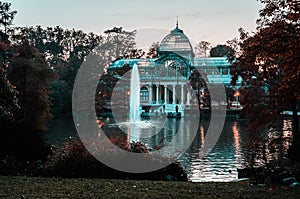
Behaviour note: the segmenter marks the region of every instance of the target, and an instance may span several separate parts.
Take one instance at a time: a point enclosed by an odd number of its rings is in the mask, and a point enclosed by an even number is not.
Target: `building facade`
[[[206,84],[223,84],[228,87],[231,87],[230,82],[231,82],[230,69],[230,64],[226,57],[195,58],[193,48],[188,38],[178,26],[178,23],[175,28],[167,35],[163,39],[158,49],[158,58],[148,59],[123,59],[115,61],[108,69],[112,69],[122,67],[127,64],[131,67],[136,64],[139,70],[141,88],[140,89],[140,93],[141,111],[142,115],[164,115],[174,117],[180,117],[185,115],[191,109],[195,106],[199,106],[199,97],[204,93],[204,86],[198,82],[194,80],[193,85],[191,87],[192,76],[196,73],[206,80]],[[237,86],[241,82],[239,79]],[[199,87],[194,85],[199,83]],[[218,102],[220,106],[223,102]]]

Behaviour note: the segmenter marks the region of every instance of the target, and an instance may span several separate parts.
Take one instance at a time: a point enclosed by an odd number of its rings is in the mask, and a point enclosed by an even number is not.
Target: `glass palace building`
[[[201,72],[196,72],[202,75],[208,84],[223,84],[228,87],[231,87],[230,64],[226,57],[217,57],[195,58],[193,48],[188,38],[178,26],[178,23],[175,29],[171,30],[171,32],[163,38],[158,49],[158,57],[151,59],[123,59],[115,61],[109,67],[110,70],[121,67],[128,63],[131,67],[136,64],[139,70],[141,90],[140,91],[141,115],[149,115],[184,116],[188,111],[199,103],[199,98],[195,97],[195,96],[204,90],[198,87],[191,86],[191,77],[196,70]],[[238,80],[236,89],[242,80]],[[217,102],[221,103],[225,104],[227,102]]]

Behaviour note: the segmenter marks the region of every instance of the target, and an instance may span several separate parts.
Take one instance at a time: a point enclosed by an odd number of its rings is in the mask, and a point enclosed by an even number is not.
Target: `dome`
[[[159,47],[158,52],[159,56],[163,55],[169,52],[172,52],[177,54],[185,58],[190,59],[194,57],[193,49],[191,44],[188,38],[183,32],[184,31],[178,28],[178,24],[177,22],[176,28],[171,31],[168,35],[164,37]]]

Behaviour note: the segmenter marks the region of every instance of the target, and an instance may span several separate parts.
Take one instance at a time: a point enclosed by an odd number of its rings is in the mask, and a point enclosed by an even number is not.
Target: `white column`
[[[159,85],[156,85],[156,104],[159,104]]]
[[[175,102],[176,98],[176,94],[175,96],[176,91],[175,88],[176,90],[175,85],[176,84],[171,85],[173,86],[173,104],[177,103]]]
[[[164,104],[167,104],[167,85],[164,85]]]
[[[152,104],[153,94],[152,85],[149,85],[149,104]]]
[[[184,104],[184,86],[182,83],[181,88],[181,104]]]
[[[191,94],[190,96],[190,90],[188,90],[187,95],[187,103],[185,104],[190,105],[190,98]]]

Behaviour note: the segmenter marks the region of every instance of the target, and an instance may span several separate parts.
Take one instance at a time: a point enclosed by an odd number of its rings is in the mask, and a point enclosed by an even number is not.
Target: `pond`
[[[285,154],[289,146],[289,139],[291,136],[291,121],[288,119],[283,119],[281,124],[279,125],[282,131],[274,131],[267,133],[267,140],[274,138],[281,138],[281,142],[276,144],[275,153],[263,143],[264,157],[259,158],[251,153],[257,141],[253,139],[253,135],[246,131],[246,121],[237,119],[234,117],[227,117],[224,124],[223,130],[214,146],[207,155],[203,156],[201,148],[205,145],[205,136],[210,125],[212,125],[208,119],[202,119],[198,126],[198,130],[193,141],[190,146],[178,159],[178,160],[187,172],[189,180],[195,182],[225,182],[237,180],[238,176],[237,169],[245,167],[245,165],[253,164],[258,165],[262,163],[262,159],[268,160],[276,158]],[[152,148],[158,145],[164,147],[173,141],[174,136],[180,136],[172,143],[172,147],[166,151],[184,147],[189,136],[194,136],[186,128],[191,125],[189,118],[183,118],[179,119],[173,118],[151,118],[150,125],[146,119],[142,120],[147,125],[142,125],[142,131],[147,133],[147,129],[156,133],[154,135],[146,136],[140,139],[147,147]],[[77,133],[75,129],[72,117],[65,117],[61,118],[56,118],[49,123],[49,132],[46,137],[48,143],[56,145],[61,145],[64,141],[70,137],[74,137]],[[111,118],[105,118],[104,123],[104,133],[126,132],[126,124],[115,124]],[[185,128],[181,134],[177,133],[183,125]],[[163,122],[163,127],[160,129],[159,127]]]

